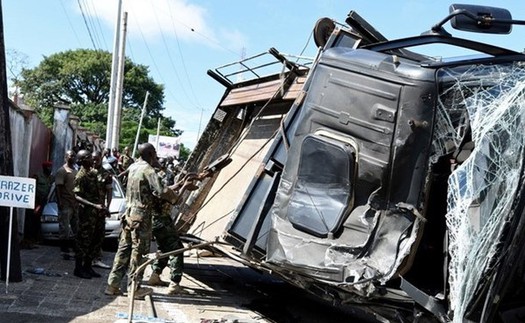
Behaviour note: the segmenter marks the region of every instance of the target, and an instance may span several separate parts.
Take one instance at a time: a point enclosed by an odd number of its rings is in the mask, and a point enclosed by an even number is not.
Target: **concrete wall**
[[[31,145],[27,144],[32,141],[32,128],[31,124],[32,114],[31,112],[25,112],[15,106],[11,106],[9,112],[11,131],[11,138],[13,165],[13,175],[16,177],[29,177],[29,164],[31,149]],[[18,208],[14,210],[18,220],[18,233],[24,233],[25,215],[25,209],[20,209]]]
[[[69,122],[70,113],[70,109],[67,107],[56,107],[54,112],[53,137],[51,159],[53,163],[53,174],[64,164],[65,160],[65,152],[72,149],[75,143],[74,141],[75,137],[75,130],[71,126]]]

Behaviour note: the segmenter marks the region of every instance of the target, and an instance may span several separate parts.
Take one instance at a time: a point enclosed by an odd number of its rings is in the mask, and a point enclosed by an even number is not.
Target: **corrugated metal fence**
[[[18,105],[10,101],[10,114],[11,138],[13,158],[13,175],[19,177],[31,177],[42,170],[42,164],[44,161],[51,160],[53,164],[53,173],[64,164],[64,156],[66,151],[71,149],[82,141],[84,144],[87,142],[97,149],[102,149],[101,141],[96,135],[88,134],[83,130],[78,128],[77,118],[71,115],[68,107],[55,107],[53,130],[50,129],[39,119],[34,110],[22,104]],[[16,214],[18,221],[18,229],[20,236],[23,236],[25,221],[25,209],[16,209]]]

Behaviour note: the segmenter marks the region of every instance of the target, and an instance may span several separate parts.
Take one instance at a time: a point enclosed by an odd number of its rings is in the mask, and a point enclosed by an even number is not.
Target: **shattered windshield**
[[[516,62],[511,64],[466,66],[451,68],[444,68],[438,71],[439,96],[433,142],[432,164],[445,155],[459,160],[448,180],[447,222],[449,245],[449,274],[450,292],[449,299],[455,320],[460,321],[479,292],[482,286],[494,269],[495,264],[504,251],[498,249],[499,243],[504,239],[505,225],[514,216],[513,209],[522,175],[525,138],[525,68],[523,62]]]

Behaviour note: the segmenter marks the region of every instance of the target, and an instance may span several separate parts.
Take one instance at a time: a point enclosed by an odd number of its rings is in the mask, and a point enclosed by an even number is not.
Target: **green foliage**
[[[187,148],[181,143],[179,150],[179,161],[181,161],[185,162],[188,158],[191,153],[191,150],[188,148]]]
[[[78,49],[58,53],[45,57],[39,65],[32,69],[23,69],[22,78],[18,83],[27,103],[36,109],[37,113],[46,125],[51,127],[53,119],[53,108],[58,105],[67,105],[71,107],[73,114],[80,118],[80,125],[102,136],[106,133],[108,107],[111,78],[111,68],[112,56],[110,52],[85,49]],[[147,141],[148,134],[156,134],[158,120],[161,120],[160,135],[177,136],[182,134],[181,130],[175,129],[175,120],[162,115],[164,99],[164,86],[156,83],[149,75],[149,70],[147,66],[136,64],[126,58],[125,64],[121,119],[120,148],[127,146],[133,147],[142,109],[147,92],[149,92],[148,101],[139,139],[140,143]]]

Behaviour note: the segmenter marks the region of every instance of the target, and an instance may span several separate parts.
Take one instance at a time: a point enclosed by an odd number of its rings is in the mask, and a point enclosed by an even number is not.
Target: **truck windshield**
[[[492,268],[505,232],[505,225],[514,216],[513,209],[520,185],[524,158],[525,134],[525,65],[522,61],[504,64],[476,65],[440,69],[437,74],[439,92],[433,138],[433,152],[431,163],[443,156],[458,157],[462,152],[465,157],[452,172],[448,180],[447,212],[446,219],[449,232],[450,276],[450,296],[452,309],[457,314],[463,314],[483,285],[483,278]]]

